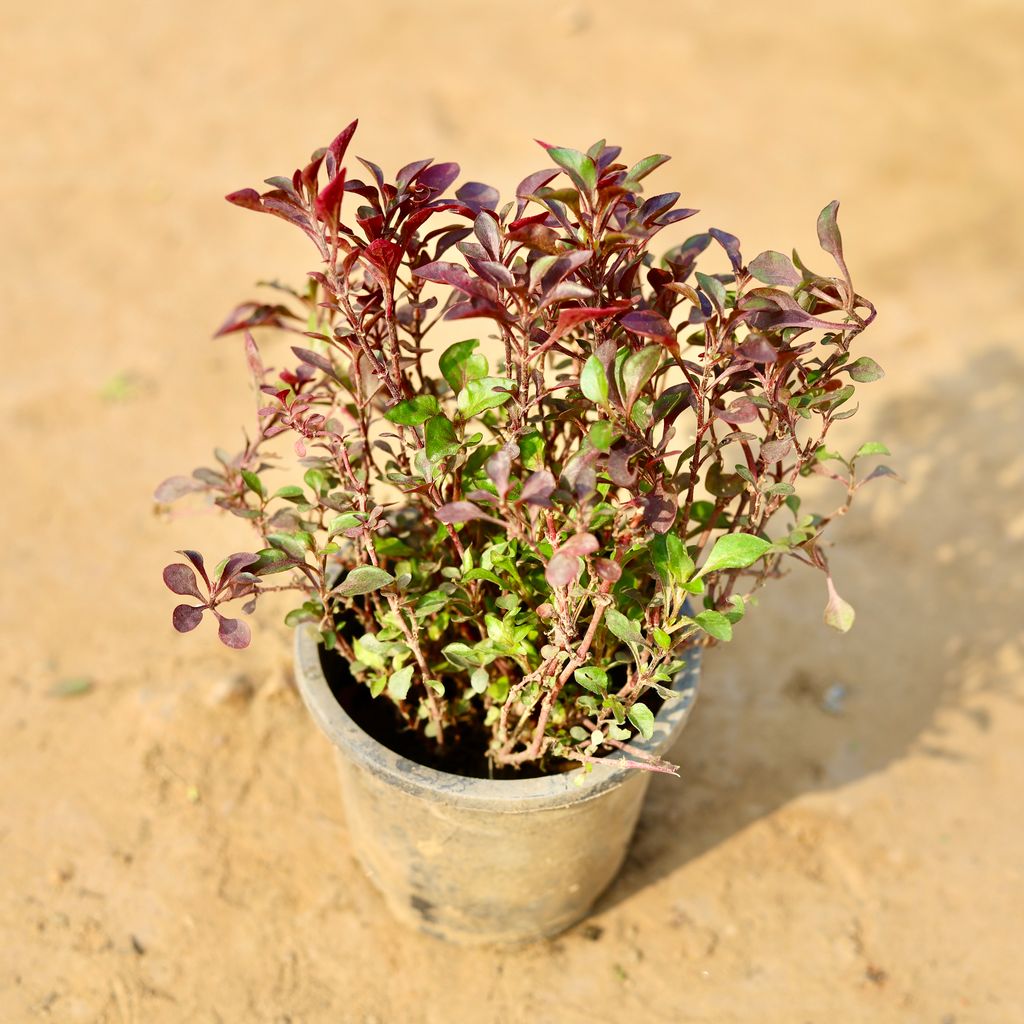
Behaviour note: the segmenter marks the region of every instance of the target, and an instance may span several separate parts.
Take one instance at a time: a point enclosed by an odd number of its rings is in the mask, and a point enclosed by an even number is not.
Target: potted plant
[[[841,514],[866,480],[861,460],[887,451],[870,442],[847,460],[824,446],[832,423],[853,415],[855,386],[882,376],[879,365],[850,347],[876,314],[850,281],[832,202],[818,217],[818,237],[838,269],[829,276],[772,250],[745,261],[737,237],[716,229],[694,234],[656,260],[649,247],[660,231],[697,213],[677,207],[678,193],[646,194],[647,177],[669,158],[658,154],[629,165],[603,140],[584,152],[543,144],[550,166],[527,176],[507,203],[490,186],[466,181],[449,197],[459,166],[420,159],[388,179],[375,163],[348,158],[354,122],[302,169],[226,197],[238,206],[280,217],[308,235],[321,261],[303,288],[237,307],[217,335],[241,334],[260,403],[258,422],[242,450],[157,489],[161,504],[196,491],[253,525],[260,541],[209,572],[197,551],[165,569],[166,586],[189,600],[173,609],[174,628],[190,632],[209,613],[228,647],[246,647],[250,629],[224,606],[241,600],[247,613],[265,590],[296,591],[297,683],[313,716],[338,748],[353,846],[397,913],[442,936],[471,941],[513,941],[558,931],[581,917],[620,867],[651,772],[675,772],[664,756],[692,706],[700,648],[730,639],[754,593],[794,558],[826,574],[826,622],[845,631],[854,613],[834,589],[820,537],[832,517],[805,512],[798,489],[809,473],[822,472],[843,484]],[[298,335],[284,368],[269,369],[252,333],[258,329]],[[470,337],[433,349],[432,336],[440,321],[473,321],[490,342]],[[299,474],[282,487],[271,482],[278,469]]]

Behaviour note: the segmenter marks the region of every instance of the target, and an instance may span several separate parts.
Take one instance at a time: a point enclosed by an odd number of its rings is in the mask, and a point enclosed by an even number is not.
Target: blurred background
[[[0,784],[0,1016],[4,1021],[445,1022],[919,1021],[946,1024],[1024,1020],[1016,935],[1024,902],[1022,870],[1024,505],[1022,308],[1024,8],[1011,0],[838,4],[586,3],[573,0],[353,4],[64,2],[22,5],[0,1],[3,394]],[[660,151],[675,157],[650,183],[702,211],[690,224],[738,233],[748,258],[766,247],[815,254],[815,215],[835,197],[855,284],[880,310],[862,348],[886,368],[886,380],[860,388],[861,411],[835,440],[841,449],[883,439],[904,482],[879,481],[834,533],[836,580],[859,619],[845,638],[824,629],[822,578],[796,573],[769,593],[733,643],[708,656],[700,703],[677,751],[683,780],[656,779],[628,867],[588,923],[549,943],[513,952],[458,952],[396,927],[350,857],[327,744],[315,731],[290,685],[289,636],[268,604],[249,652],[221,651],[210,633],[176,637],[159,571],[179,546],[226,553],[250,542],[242,524],[206,515],[153,516],[151,490],[163,477],[206,463],[214,443],[234,449],[253,410],[239,341],[209,337],[231,307],[268,276],[297,282],[316,262],[297,231],[229,207],[222,195],[296,168],[355,115],[362,120],[353,149],[392,172],[413,158],[451,159],[504,194],[545,159],[532,139],[581,148],[604,136],[635,159]]]

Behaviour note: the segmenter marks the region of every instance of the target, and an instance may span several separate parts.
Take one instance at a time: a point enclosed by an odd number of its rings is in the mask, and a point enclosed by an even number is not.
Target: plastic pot
[[[323,673],[317,631],[307,624],[296,629],[296,681],[307,708],[336,750],[352,848],[397,918],[435,936],[460,943],[520,943],[558,933],[583,918],[620,869],[637,822],[651,773],[624,766],[625,756],[616,751],[585,775],[580,770],[518,781],[477,779],[438,771],[399,756],[366,734],[337,702]],[[687,669],[674,681],[679,698],[665,702],[656,717],[653,737],[630,745],[643,753],[663,755],[679,736],[693,705],[699,674],[699,650],[692,651]]]

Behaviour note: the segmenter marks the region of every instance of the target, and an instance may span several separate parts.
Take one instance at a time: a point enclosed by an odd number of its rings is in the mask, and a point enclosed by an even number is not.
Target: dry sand
[[[1009,1024],[1024,1019],[1022,972],[1024,720],[1021,627],[1024,538],[1021,167],[1024,162],[1024,10],[1019,2],[814,4],[602,3],[266,4],[6,3],[0,28],[3,336],[2,719],[0,731],[0,1021],[398,1024],[900,1022]],[[363,119],[356,149],[392,169],[419,155],[459,159],[468,175],[508,188],[539,161],[533,136],[581,147],[606,134],[637,157],[659,150],[676,156],[657,180],[703,210],[701,221],[739,232],[750,255],[765,247],[814,249],[814,215],[836,196],[854,278],[882,311],[867,350],[888,369],[843,435],[847,444],[887,440],[906,485],[881,484],[837,530],[836,579],[860,615],[853,633],[839,638],[821,627],[822,581],[799,573],[775,589],[732,645],[709,656],[701,701],[678,751],[684,780],[656,779],[629,865],[585,927],[521,952],[455,951],[394,925],[350,858],[329,753],[288,684],[287,633],[268,606],[254,647],[241,656],[218,650],[212,636],[175,637],[159,573],[173,549],[191,543],[215,554],[249,542],[239,523],[204,517],[155,520],[148,495],[160,478],[205,462],[213,442],[232,444],[252,410],[237,342],[207,340],[218,319],[264,275],[298,278],[313,263],[283,224],[230,209],[222,194],[291,168],[356,113]],[[88,693],[58,698],[54,686],[87,678]],[[837,714],[822,705],[835,683],[847,690]]]

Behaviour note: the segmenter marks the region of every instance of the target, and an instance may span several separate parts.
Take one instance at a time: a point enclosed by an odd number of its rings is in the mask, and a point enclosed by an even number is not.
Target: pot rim
[[[320,633],[311,622],[297,625],[294,649],[296,681],[306,707],[319,727],[338,750],[365,769],[408,792],[445,803],[458,802],[461,806],[501,813],[518,813],[582,803],[623,784],[630,776],[650,774],[624,765],[629,756],[618,749],[596,761],[590,774],[579,775],[584,767],[531,779],[483,779],[442,772],[399,755],[368,735],[344,710],[331,692],[320,662]],[[701,648],[693,647],[689,653],[687,664],[674,680],[672,688],[680,695],[677,699],[665,702],[655,717],[654,732],[650,739],[630,741],[631,748],[639,753],[660,756],[669,749],[684,727],[695,701],[700,670]]]

